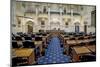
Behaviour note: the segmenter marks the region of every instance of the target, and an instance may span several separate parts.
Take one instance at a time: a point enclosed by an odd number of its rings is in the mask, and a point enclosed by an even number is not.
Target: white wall
[[[86,6],[86,8],[84,5],[84,10],[81,12],[80,10],[81,15],[79,16],[75,16],[71,17],[70,15],[64,15],[61,17],[66,19],[64,21],[63,19],[61,20],[60,14],[51,14],[50,17],[50,23],[49,22],[48,20],[49,18],[48,14],[39,14],[37,17],[35,13],[25,13],[25,17],[29,17],[27,18],[22,17],[24,18],[20,17],[19,17],[21,21],[21,26],[19,29],[18,26],[16,26],[16,30],[15,28],[12,28],[14,33],[17,32],[22,32],[27,33],[27,29],[26,24],[28,21],[32,21],[34,23],[33,28],[33,32],[38,32],[40,29],[45,30],[51,30],[55,28],[57,29],[60,28],[61,30],[65,30],[67,32],[75,32],[75,23],[78,22],[80,23],[79,27],[80,25],[80,32],[84,32],[84,24],[85,20],[88,24],[86,24],[90,27],[87,28],[87,33],[91,32],[95,32],[95,28],[93,27],[91,27],[91,12],[93,9],[94,8],[90,6]],[[21,3],[17,3],[16,10],[16,15],[19,16],[24,16],[25,8],[23,8]],[[38,20],[38,18],[43,18],[41,19],[45,21],[45,26],[43,29],[41,26],[41,20]],[[67,28],[66,29],[65,22],[66,22],[68,18],[72,18],[73,19],[69,22],[67,23],[69,24]],[[56,24],[54,25],[52,24],[51,26],[50,24],[51,23],[55,23],[58,22],[60,23],[60,26]],[[14,20],[14,23],[17,25],[18,21],[16,20],[18,19]],[[48,19],[43,19],[44,17]]]

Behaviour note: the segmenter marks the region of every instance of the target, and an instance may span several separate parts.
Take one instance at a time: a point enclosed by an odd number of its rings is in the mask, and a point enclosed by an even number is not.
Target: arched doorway
[[[79,33],[80,31],[80,25],[79,27],[80,23],[78,22],[74,23],[75,25],[75,33]]]
[[[87,35],[87,22],[85,20],[84,25],[84,31]]]
[[[26,24],[27,29],[27,33],[33,33],[33,22],[32,21],[28,21]]]

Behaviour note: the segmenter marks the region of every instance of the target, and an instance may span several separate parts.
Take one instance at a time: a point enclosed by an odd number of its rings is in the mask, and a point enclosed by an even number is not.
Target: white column
[[[71,9],[71,21],[73,24],[73,9]]]
[[[71,14],[71,21],[70,25],[73,32],[75,32],[75,25],[72,23],[74,22],[73,19],[73,8],[71,6],[70,10]]]
[[[38,32],[36,30],[39,30],[38,19],[38,9],[36,5],[36,23],[35,27],[34,27],[36,32]]]
[[[25,19],[24,17],[22,20],[22,29],[23,27],[22,32],[25,33],[26,33],[26,25],[25,21],[24,23]]]
[[[63,26],[64,27],[63,17],[63,13],[62,15],[63,12],[63,8],[62,10],[63,7],[60,7],[60,29],[63,29],[64,30]]]
[[[48,7],[48,24],[50,24],[49,26],[49,30],[51,30],[51,26],[50,21],[50,7]]]
[[[21,32],[23,32],[23,18],[21,18],[21,29],[22,27]]]
[[[63,27],[62,15],[62,8],[60,8],[60,23],[59,28],[62,29]]]
[[[16,19],[15,10],[16,12],[15,7],[16,7],[15,2],[16,4],[15,0],[12,0],[11,3],[12,6],[11,11],[12,11],[11,14],[11,23],[12,29],[12,33],[16,34],[17,30],[16,31],[17,26]]]

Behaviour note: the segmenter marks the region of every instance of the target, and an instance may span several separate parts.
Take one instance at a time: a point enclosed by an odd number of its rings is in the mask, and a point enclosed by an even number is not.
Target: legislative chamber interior
[[[11,56],[12,66],[16,66],[35,65],[56,64],[65,63],[85,62],[97,61],[96,60],[96,6],[92,5],[86,5],[74,4],[56,3],[37,2],[18,1],[15,2],[12,2],[12,9],[11,17],[12,15],[11,24],[11,31],[12,29],[11,36]]]

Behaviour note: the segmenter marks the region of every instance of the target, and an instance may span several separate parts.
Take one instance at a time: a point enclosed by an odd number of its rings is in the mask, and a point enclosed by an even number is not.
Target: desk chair
[[[41,41],[42,39],[42,37],[37,37],[39,36],[35,37],[35,41]]]
[[[40,56],[40,48],[38,46],[37,49],[36,47],[34,51],[35,53],[35,61],[37,61]]]
[[[32,40],[32,38],[30,37],[25,37],[24,36],[25,40]]]
[[[19,47],[16,41],[12,41],[12,48],[19,48]]]
[[[19,66],[24,65],[28,65],[28,61],[26,57],[26,60],[24,57],[24,59],[21,57],[16,57],[12,59],[12,66]]]
[[[84,55],[79,59],[83,62],[90,61],[96,61],[96,56],[94,55]]]
[[[71,38],[68,40],[75,40],[75,38]]]
[[[18,41],[22,41],[22,38],[20,36],[16,36],[15,39]]]
[[[78,40],[83,40],[85,38],[83,37],[79,37]]]
[[[90,44],[88,45],[96,45],[96,41],[92,41],[88,43]]]
[[[33,34],[30,36],[33,38],[35,38],[35,35]]]
[[[26,41],[24,42],[23,43],[24,48],[35,48],[34,42]]]
[[[87,45],[85,44],[87,43],[81,43],[78,45],[83,46]]]

